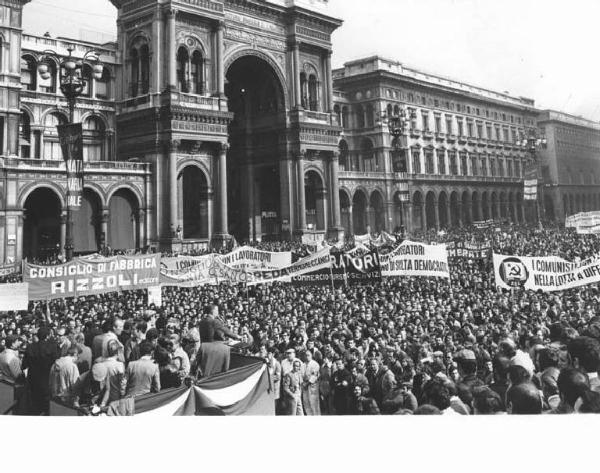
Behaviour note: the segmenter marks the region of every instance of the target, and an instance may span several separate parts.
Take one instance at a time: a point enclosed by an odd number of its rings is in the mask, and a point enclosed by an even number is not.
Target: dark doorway
[[[60,220],[61,208],[61,203],[59,198],[55,192],[48,188],[38,188],[31,193],[26,200],[24,205],[25,215],[23,245],[23,256],[28,259],[44,260],[58,255],[61,251],[60,244],[61,218]]]

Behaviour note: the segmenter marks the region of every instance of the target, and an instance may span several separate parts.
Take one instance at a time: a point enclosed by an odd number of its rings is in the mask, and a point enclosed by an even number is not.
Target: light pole
[[[541,202],[542,196],[539,190],[543,188],[540,183],[541,179],[540,166],[541,164],[538,151],[541,149],[545,149],[547,145],[547,141],[545,136],[539,132],[537,128],[530,128],[527,130],[520,133],[516,144],[524,150],[529,156],[529,164],[535,166],[536,192],[536,209],[538,226],[542,229],[541,210],[542,209]]]
[[[92,50],[87,51],[82,58],[77,58],[73,57],[74,46],[70,45],[67,49],[68,53],[68,57],[62,57],[53,50],[46,50],[41,57],[38,67],[38,71],[42,79],[47,80],[51,78],[51,74],[49,66],[49,61],[58,62],[60,69],[59,73],[60,89],[67,101],[69,110],[69,124],[74,124],[74,111],[77,99],[81,96],[86,86],[90,86],[88,77],[83,73],[84,65],[87,64],[92,68],[92,74],[95,79],[101,79],[103,74],[103,66],[96,51]],[[66,223],[65,254],[67,261],[72,260],[74,248],[73,239],[73,222],[68,189],[67,188],[66,211]],[[68,167],[66,167],[67,178],[68,180]]]
[[[404,161],[399,160],[398,172],[396,169],[395,162],[396,158],[400,158],[404,148],[402,140],[408,119],[406,110],[402,108],[397,109],[391,113],[385,110],[380,114],[379,123],[383,125],[387,124],[389,133],[391,137],[392,155],[392,164],[394,171],[401,173],[401,183],[407,188],[401,190],[400,197],[400,203],[402,219],[402,224],[401,229],[404,237],[405,229],[404,201],[408,201],[408,189],[407,170],[406,155]]]

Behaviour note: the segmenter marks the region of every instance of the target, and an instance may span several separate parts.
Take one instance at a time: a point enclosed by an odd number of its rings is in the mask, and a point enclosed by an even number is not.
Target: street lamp
[[[94,50],[87,51],[82,58],[76,58],[72,55],[75,48],[72,44],[67,47],[68,57],[62,57],[56,52],[52,50],[47,50],[42,53],[38,67],[38,71],[42,79],[46,80],[50,79],[52,74],[50,70],[49,63],[51,61],[59,63],[60,71],[60,89],[67,101],[69,110],[69,124],[74,124],[74,111],[77,99],[81,96],[85,88],[89,81],[83,71],[85,63],[92,67],[92,74],[94,78],[98,80],[102,78],[104,69],[103,65],[99,58],[99,54]],[[74,248],[73,239],[73,222],[69,199],[67,195],[66,213],[67,211],[66,222],[65,255],[68,262],[72,260]],[[68,179],[68,170],[66,167],[67,177]]]
[[[395,167],[395,158],[401,155],[404,149],[402,140],[408,121],[407,111],[403,108],[397,108],[393,111],[390,109],[382,111],[378,118],[378,123],[383,126],[387,125],[389,133],[392,139],[391,143],[393,160],[392,166]],[[400,161],[399,171],[401,179],[400,204],[403,223],[405,222],[404,207],[404,202],[408,200],[408,194],[407,165],[405,156],[404,165]],[[404,225],[401,225],[402,232],[404,235]]]
[[[537,128],[529,128],[528,130],[520,132],[516,145],[523,149],[529,156],[529,165],[535,165],[535,176],[538,189],[540,185],[540,162],[538,150],[547,148],[547,141],[545,136],[539,132]],[[541,192],[538,192],[536,198],[536,209],[538,224],[540,228],[542,227],[541,214]]]

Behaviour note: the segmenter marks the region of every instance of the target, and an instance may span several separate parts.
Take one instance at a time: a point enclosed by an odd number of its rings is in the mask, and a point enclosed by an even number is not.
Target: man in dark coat
[[[350,414],[349,410],[352,393],[352,375],[345,367],[344,362],[341,358],[336,361],[336,370],[333,374],[332,378],[333,392],[333,403],[336,415],[346,415]]]
[[[29,345],[25,353],[23,361],[23,370],[28,369],[27,379],[31,395],[31,415],[38,415],[49,412],[49,405],[50,395],[49,380],[50,370],[55,361],[59,358],[59,350],[56,342],[48,339],[50,332],[46,327],[41,327],[37,333],[38,341]]]
[[[228,337],[239,340],[239,336],[227,328],[224,324],[218,317],[218,306],[212,305],[210,310],[206,317],[199,322],[199,331],[201,340],[201,344],[199,352],[200,358],[200,375],[205,377],[227,371],[229,369],[230,357],[230,347],[222,342]]]

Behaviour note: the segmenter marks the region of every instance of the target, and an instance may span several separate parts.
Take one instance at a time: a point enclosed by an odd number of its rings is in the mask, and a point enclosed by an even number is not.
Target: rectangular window
[[[441,117],[438,115],[436,115],[435,118],[435,131],[436,133],[440,133],[441,131]]]
[[[467,122],[467,131],[468,137],[473,137],[473,123],[471,122]]]
[[[413,173],[416,174],[421,174],[422,172],[421,168],[420,151],[413,151],[412,153],[413,169]]]
[[[458,175],[458,170],[456,153],[455,152],[451,152],[450,154],[449,152],[450,168],[450,174],[454,176]]]
[[[494,157],[490,158],[490,176],[494,177],[496,174],[496,161]]]
[[[486,128],[486,136],[488,140],[493,140],[492,129],[493,128],[489,125],[487,125]]]
[[[461,175],[466,176],[468,175],[467,162],[467,157],[466,153],[461,153],[460,158],[460,164],[461,168],[460,173]]]
[[[483,155],[480,159],[480,175],[485,177],[486,175],[487,177],[487,158],[484,156]]]
[[[432,175],[434,174],[434,162],[433,153],[431,152],[426,152],[426,156],[425,154],[426,160],[425,164],[426,166],[426,173]]]
[[[458,128],[458,136],[460,137],[464,136],[464,125],[462,119],[458,119],[460,120],[457,120]]]
[[[509,142],[510,141],[509,136],[509,130],[507,129],[503,129],[504,140],[505,142]]]
[[[501,141],[501,134],[500,127],[495,127],[495,137],[496,141]]]
[[[471,175],[473,176],[477,176],[478,174],[477,158],[476,155],[471,155]]]
[[[514,165],[514,176],[518,178],[522,177],[521,176],[521,169],[520,162],[519,160],[515,160]]]
[[[446,133],[449,134],[453,134],[453,121],[451,117],[446,117]]]
[[[417,128],[417,118],[416,111],[413,109],[409,109],[409,111],[411,127],[412,130],[416,130]]]
[[[422,119],[423,131],[430,131],[429,126],[429,116],[428,112],[422,112]]]
[[[445,154],[445,153],[442,149],[437,151],[438,161],[438,174],[443,175],[447,174],[446,173]]]
[[[512,164],[512,160],[507,160],[507,176],[509,177],[513,177],[513,171]]]
[[[483,137],[483,126],[481,124],[477,124],[477,137],[480,139],[484,138]]]
[[[504,177],[504,162],[502,158],[499,158],[498,161],[498,176],[500,177]]]

